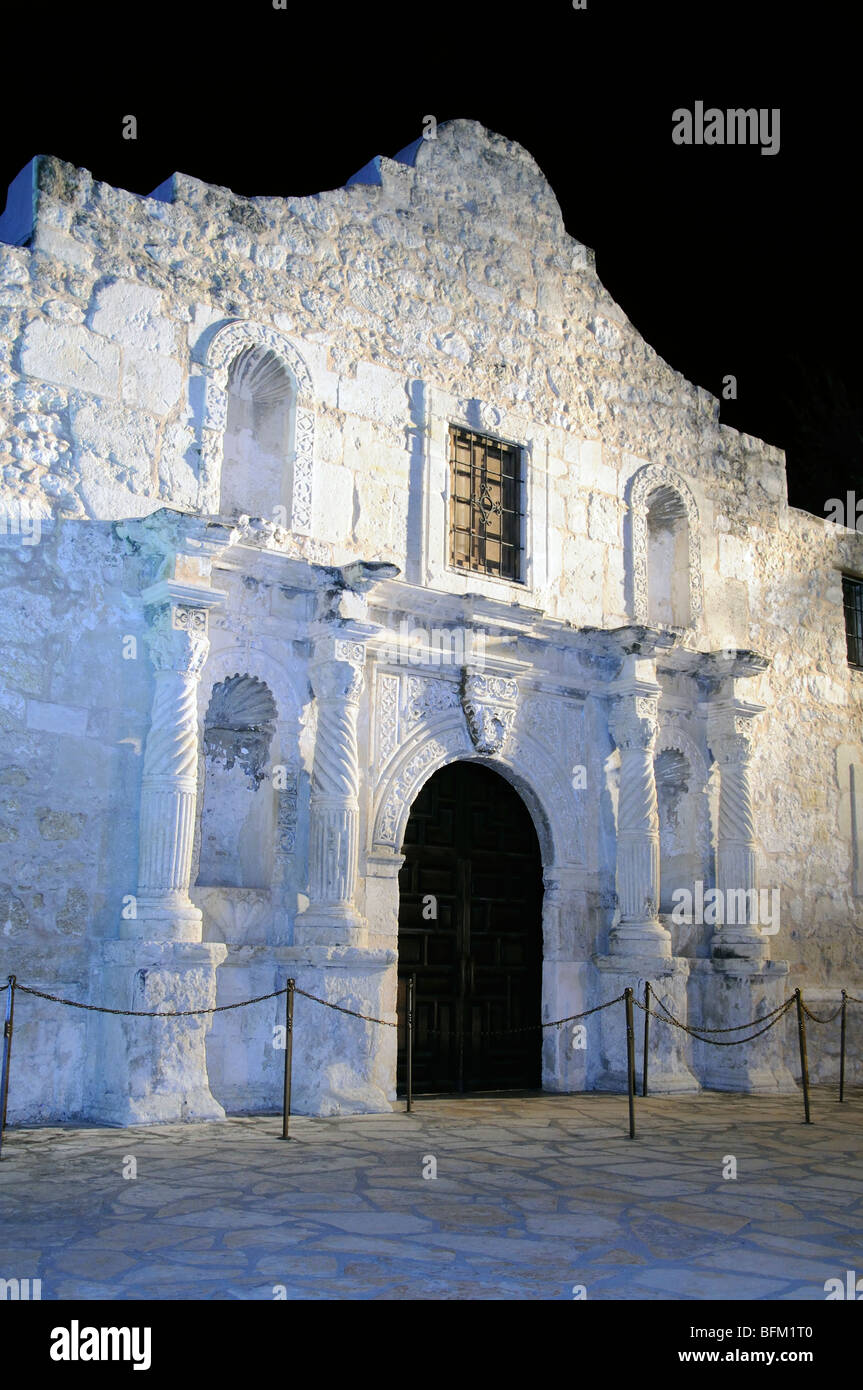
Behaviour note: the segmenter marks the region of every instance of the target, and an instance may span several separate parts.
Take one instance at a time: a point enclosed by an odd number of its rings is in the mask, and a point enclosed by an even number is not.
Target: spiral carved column
[[[310,672],[318,713],[310,808],[309,877],[310,906],[297,919],[297,938],[307,943],[335,944],[357,942],[366,927],[354,904],[357,879],[359,820],[359,760],[357,734],[359,702],[363,687],[364,643],[350,640],[329,641]]]
[[[156,675],[150,726],[144,749],[140,804],[138,884],[133,918],[122,913],[118,939],[105,940],[93,974],[93,997],[124,1011],[179,1014],[172,1018],[138,1017],[131,1013],[92,1015],[87,1109],[90,1119],[120,1125],[225,1118],[209,1087],[206,1041],[217,996],[217,969],[228,954],[224,943],[202,941],[201,913],[189,900],[198,757],[197,684],[209,649],[207,612],[226,597],[207,583],[210,561],[225,539],[223,529],[167,512],[144,520],[134,536],[141,545],[153,546],[169,573],[142,592],[149,622],[144,641]]]
[[[612,708],[610,728],[620,753],[620,771],[618,807],[616,888],[620,910],[620,920],[610,933],[609,949],[612,955],[653,954],[670,956],[670,936],[657,917],[659,901],[659,821],[653,755],[658,726],[658,688],[641,683],[617,696]]]
[[[752,719],[761,707],[735,701],[711,709],[708,716],[708,735],[711,751],[720,770],[720,787],[717,842],[716,885],[721,894],[720,903],[730,904],[729,892],[734,895],[736,922],[719,923],[711,944],[713,955],[760,959],[767,955],[767,940],[757,924],[757,900],[756,849],[750,771],[752,744]],[[726,905],[725,916],[731,915]]]
[[[140,809],[138,888],[135,919],[122,922],[121,936],[136,938],[144,936],[167,940],[200,940],[201,914],[188,898],[196,805],[198,744],[197,711],[197,683],[209,649],[206,609],[168,603],[156,609],[144,639],[155,670],[155,688],[150,727],[145,745]]]

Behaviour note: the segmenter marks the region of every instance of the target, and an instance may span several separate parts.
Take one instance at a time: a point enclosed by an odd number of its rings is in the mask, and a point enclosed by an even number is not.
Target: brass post
[[[294,997],[295,983],[294,979],[288,979],[286,991],[285,1030],[285,1051],[283,1105],[283,1129],[280,1138],[284,1140],[290,1140],[289,1125],[291,1102],[293,1023]]]
[[[847,1000],[846,991],[842,988],[841,1022],[840,1045],[840,1069],[839,1092],[839,1101],[844,1102],[846,1045],[846,1022]]]
[[[810,1114],[809,1081],[805,1025],[802,996],[799,986],[795,991],[797,1009],[799,1045],[804,1099],[805,1123],[811,1123]]]
[[[642,1090],[642,1096],[646,1097],[648,1093],[648,1062],[650,1007],[651,987],[650,982],[646,980],[644,1001],[645,1009],[644,1024],[643,1047]]]
[[[8,986],[3,1036],[2,1077],[0,1077],[0,1154],[2,1154],[2,1142],[6,1124],[10,1067],[11,1051],[14,1021],[14,996],[16,984],[16,976],[11,974],[8,978]]]
[[[633,992],[631,987],[626,987],[625,992],[625,1000],[627,1047],[627,1072],[629,1116],[629,1138],[633,1139],[635,1135],[634,1093],[635,1089],[635,1055],[633,1013]]]
[[[411,974],[407,982],[407,1026],[406,1049],[406,1087],[407,1095],[406,1112],[410,1113],[412,1109],[412,1063],[413,1049],[414,1011],[415,975]]]

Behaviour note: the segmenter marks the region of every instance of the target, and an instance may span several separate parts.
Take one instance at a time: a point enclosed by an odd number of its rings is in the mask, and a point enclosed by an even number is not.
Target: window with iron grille
[[[843,574],[843,598],[848,662],[851,666],[863,668],[863,582]]]
[[[455,567],[519,582],[523,580],[523,541],[524,517],[522,507],[523,480],[521,450],[515,446],[453,426],[450,432],[450,563]]]

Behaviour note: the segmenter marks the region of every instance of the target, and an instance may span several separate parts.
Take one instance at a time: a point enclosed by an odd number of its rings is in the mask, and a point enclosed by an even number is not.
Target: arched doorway
[[[405,1016],[407,977],[417,976],[412,1086],[417,1093],[539,1088],[541,1077],[541,1036],[538,1028],[527,1028],[540,1020],[542,956],[542,864],[539,844],[529,812],[514,788],[497,773],[477,763],[455,762],[437,771],[422,788],[411,809],[402,849],[405,859],[399,875],[399,1031],[398,1088],[405,1090]]]

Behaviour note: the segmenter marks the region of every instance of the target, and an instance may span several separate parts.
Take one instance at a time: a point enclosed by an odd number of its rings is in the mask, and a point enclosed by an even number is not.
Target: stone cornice
[[[147,607],[169,604],[173,606],[181,605],[195,608],[208,609],[221,605],[227,597],[227,592],[209,587],[171,579],[161,579],[142,591],[141,597]]]

